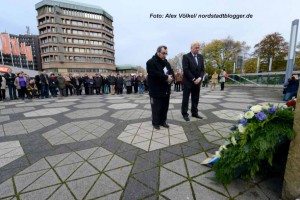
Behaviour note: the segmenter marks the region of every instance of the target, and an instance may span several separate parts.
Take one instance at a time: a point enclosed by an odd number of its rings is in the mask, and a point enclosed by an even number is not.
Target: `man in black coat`
[[[166,128],[170,128],[166,121],[167,119],[167,115],[169,104],[170,95],[171,87],[171,83],[173,79],[172,76],[174,77],[174,73],[170,66],[169,62],[166,60],[167,50],[167,46],[159,46],[155,55],[146,63],[148,76],[148,81],[150,100],[152,112],[152,124],[155,129],[160,129],[160,125]]]
[[[204,60],[202,55],[198,53],[200,48],[200,43],[198,42],[193,42],[191,45],[191,52],[183,56],[182,64],[184,75],[184,79],[183,83],[184,87],[183,92],[183,97],[181,110],[183,117],[186,121],[189,121],[188,109],[189,97],[191,93],[191,99],[192,103],[191,110],[192,116],[196,118],[202,119],[202,117],[198,115],[198,105],[200,93],[200,88],[201,82],[203,78],[205,70],[204,65]]]
[[[15,87],[14,83],[16,76],[14,73],[9,72],[9,73],[4,74],[4,78],[6,79],[6,85],[8,86],[10,99],[11,100],[17,99],[16,90],[16,85]]]

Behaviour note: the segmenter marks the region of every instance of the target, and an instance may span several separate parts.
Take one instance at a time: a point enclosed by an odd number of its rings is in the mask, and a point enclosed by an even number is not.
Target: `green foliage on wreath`
[[[267,108],[265,111],[267,118],[262,121],[253,118],[248,120],[245,131],[242,134],[238,129],[231,133],[228,139],[229,143],[225,148],[221,148],[220,155],[220,160],[213,165],[213,169],[216,173],[216,177],[218,181],[224,184],[229,184],[232,180],[240,177],[247,180],[253,178],[264,166],[266,162],[270,165],[272,165],[273,157],[274,153],[279,145],[288,140],[290,140],[294,137],[293,126],[293,120],[294,118],[292,109],[286,108],[288,109],[278,109],[272,114],[268,113]],[[232,141],[234,138],[234,144]]]

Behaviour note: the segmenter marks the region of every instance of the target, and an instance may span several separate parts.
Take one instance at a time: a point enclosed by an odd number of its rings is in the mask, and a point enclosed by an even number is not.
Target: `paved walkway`
[[[277,89],[232,87],[222,91],[210,91],[206,88],[201,90],[201,96],[199,105],[200,115],[205,117],[202,121],[192,118],[191,122],[184,122],[180,113],[182,93],[172,93],[168,118],[170,129],[153,130],[151,123],[151,113],[148,95],[136,95],[74,96],[66,98],[54,98],[41,100],[0,102],[0,199],[28,199],[32,200],[55,199],[59,200],[70,199],[126,199],[130,200],[139,199],[155,200],[176,199],[182,200],[207,199],[279,199],[281,192],[281,180],[277,178],[269,179],[257,178],[256,183],[247,183],[241,180],[235,181],[226,187],[214,181],[214,173],[211,169],[199,163],[213,153],[224,142],[224,138],[230,133],[229,128],[234,124],[239,113],[252,104],[267,102],[279,102],[281,91]]]

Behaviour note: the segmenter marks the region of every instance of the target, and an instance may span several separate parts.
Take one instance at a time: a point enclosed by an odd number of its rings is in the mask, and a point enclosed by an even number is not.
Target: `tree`
[[[256,58],[252,58],[245,60],[243,68],[245,73],[254,73],[256,72],[257,60]]]
[[[275,33],[265,36],[259,43],[254,46],[255,50],[254,54],[258,56],[259,55],[261,59],[261,62],[267,64],[265,65],[269,66],[270,60],[272,57],[272,62],[274,66],[272,66],[272,69],[277,70],[285,70],[286,66],[286,65],[283,64],[286,63],[284,59],[288,52],[288,44],[281,35],[280,33],[276,32]]]
[[[250,47],[246,45],[246,42],[235,41],[230,37],[225,38],[227,39],[218,40],[214,40],[210,43],[206,44],[203,49],[202,53],[204,57],[206,65],[216,67],[220,69],[222,68],[226,68],[228,73],[232,72],[232,68],[233,64],[236,60],[237,56],[241,53],[245,54],[248,50],[249,51]]]
[[[141,66],[137,66],[137,69],[138,73],[147,74],[146,69],[145,68]]]
[[[182,73],[182,60],[184,53],[180,53],[175,56],[175,57],[168,60],[171,66],[174,71],[174,72],[178,72],[181,71]]]

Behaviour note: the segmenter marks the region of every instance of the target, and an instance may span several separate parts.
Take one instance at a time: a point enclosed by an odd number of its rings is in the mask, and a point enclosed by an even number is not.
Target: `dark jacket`
[[[93,86],[98,88],[101,87],[102,83],[102,77],[96,76],[98,77],[94,77],[94,83],[96,84]]]
[[[156,54],[149,60],[148,60],[146,64],[147,68],[148,77],[149,93],[150,97],[159,98],[165,97],[170,95],[170,92],[171,84],[167,83],[168,75],[172,75],[174,78],[174,73],[168,61],[167,60],[163,60],[156,55],[158,54]],[[167,71],[167,74],[165,74],[163,69],[166,67]]]
[[[197,54],[198,66],[197,64],[194,57],[192,53],[191,52],[189,53],[184,55],[183,58],[182,63],[184,78],[184,85],[189,86],[193,85],[193,79],[196,79],[200,77],[203,79],[204,74],[205,70],[204,65],[204,60],[202,55],[201,54]]]
[[[293,93],[297,93],[299,86],[299,79],[297,80],[293,79],[289,79],[288,84],[286,90],[286,92]]]
[[[110,85],[115,85],[116,83],[116,77],[114,76],[108,76],[108,79],[107,79]]]
[[[40,77],[40,81],[41,85],[48,85],[49,83],[48,79],[49,81],[48,75],[41,74]]]
[[[14,80],[15,82],[16,75],[12,73],[10,74],[6,73],[5,75],[4,73],[4,77],[6,80],[6,85],[14,85]]]
[[[123,77],[117,77],[116,80],[116,88],[123,88],[124,81]]]

